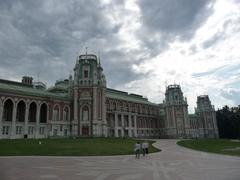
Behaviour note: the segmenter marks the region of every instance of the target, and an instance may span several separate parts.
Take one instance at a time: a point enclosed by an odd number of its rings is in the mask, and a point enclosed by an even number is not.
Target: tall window
[[[88,121],[89,119],[89,111],[88,107],[85,106],[82,110],[82,120],[84,121]]]
[[[84,78],[88,78],[88,70],[84,70]]]
[[[25,118],[25,103],[22,101],[20,101],[17,106],[17,111],[16,120],[19,122],[24,122]]]
[[[64,121],[68,121],[69,119],[69,111],[68,107],[65,107],[64,110],[63,114],[64,113],[63,115],[64,117]]]
[[[4,107],[3,120],[6,121],[12,121],[12,117],[13,107],[13,103],[9,98],[6,102],[5,100]]]
[[[60,120],[59,117],[60,119],[59,114],[59,107],[57,106],[55,106],[53,113],[53,120],[55,121],[59,121]]]
[[[47,121],[47,106],[45,103],[41,105],[40,110],[40,122],[42,123],[46,123]]]
[[[37,106],[35,102],[33,102],[30,104],[29,111],[29,116],[28,119],[29,117],[29,122],[36,122],[36,118]]]

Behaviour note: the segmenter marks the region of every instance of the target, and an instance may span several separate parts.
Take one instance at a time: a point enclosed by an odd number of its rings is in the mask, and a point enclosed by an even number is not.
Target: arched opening
[[[17,111],[16,120],[18,122],[24,122],[25,120],[25,112],[26,106],[23,100],[22,100],[18,103],[17,107]]]
[[[60,113],[59,106],[56,105],[54,108],[53,113],[53,120],[55,121],[59,121],[60,120],[59,111]]]
[[[142,113],[141,112],[140,105],[138,105],[138,114]]]
[[[40,112],[40,123],[46,123],[47,121],[47,106],[45,103],[41,105]]]
[[[85,121],[89,121],[89,109],[86,105],[84,108],[83,106],[82,113],[82,120]]]
[[[12,121],[12,116],[13,108],[13,104],[12,100],[9,99],[5,101],[4,106],[3,121]]]
[[[116,110],[116,102],[113,102],[113,110]]]
[[[29,111],[29,122],[36,122],[36,118],[37,106],[35,102],[33,102],[30,104]]]
[[[64,121],[69,121],[69,109],[70,108],[66,107],[64,109]]]
[[[108,99],[107,98],[106,103],[107,110],[110,110],[110,103]]]

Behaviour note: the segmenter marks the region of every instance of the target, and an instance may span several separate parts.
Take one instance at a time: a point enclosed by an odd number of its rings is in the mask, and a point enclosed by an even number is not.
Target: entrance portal
[[[89,127],[82,127],[82,135],[85,136],[89,136]]]

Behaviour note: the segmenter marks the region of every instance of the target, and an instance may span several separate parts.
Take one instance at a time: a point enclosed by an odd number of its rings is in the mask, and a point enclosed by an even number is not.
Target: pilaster
[[[2,103],[0,105],[0,139],[2,135],[2,123],[3,111],[3,107],[4,107]]]
[[[104,124],[107,124],[106,119],[106,102],[105,104],[106,100],[105,93],[105,88],[103,88],[102,91],[102,120]]]
[[[124,128],[125,130],[124,117],[124,116],[121,112],[121,116],[122,128],[121,129],[122,133],[121,134],[123,138],[125,135]]]
[[[15,102],[13,105],[12,120],[11,134],[11,138],[15,138],[16,134],[16,116],[17,108]]]
[[[39,134],[40,122],[39,123],[40,119],[39,117],[40,115],[40,107],[41,106],[37,105],[36,119],[35,132],[35,138],[38,138],[39,136]]]
[[[137,118],[135,114],[134,116],[134,126],[135,124],[134,129],[134,136],[137,137]]]
[[[28,123],[29,109],[29,104],[26,104],[25,114],[24,125],[24,134],[28,134]]]
[[[132,122],[131,115],[128,115],[128,119],[129,125],[128,129],[129,133],[129,137],[133,137],[132,132]]]
[[[93,87],[93,121],[96,121],[97,119],[97,87]]]
[[[115,135],[113,136],[118,137],[118,127],[117,129],[118,125],[118,118],[117,120],[118,117],[116,112],[114,115],[114,119],[115,117],[114,122],[115,120],[114,132]]]

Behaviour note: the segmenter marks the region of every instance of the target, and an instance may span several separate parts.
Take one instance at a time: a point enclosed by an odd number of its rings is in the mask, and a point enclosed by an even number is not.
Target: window
[[[85,121],[89,121],[89,112],[88,107],[85,106],[82,111],[82,120]]]
[[[118,137],[121,137],[122,135],[122,134],[121,130],[118,130]]]
[[[68,107],[66,107],[64,108],[63,117],[64,121],[68,121],[69,119],[69,114]]]
[[[67,136],[67,129],[64,129],[64,136]]]
[[[40,127],[40,135],[44,135],[45,128],[44,127]]]
[[[63,126],[61,124],[60,126],[60,131],[62,131],[63,130]]]
[[[34,131],[34,127],[32,126],[31,125],[28,129],[28,133],[29,135],[33,135]]]
[[[131,120],[132,122],[132,127],[136,126],[135,125],[134,121],[134,117],[133,115]]]
[[[122,126],[122,122],[121,115],[118,115],[118,126]]]
[[[55,129],[53,131],[53,135],[56,136],[57,136],[57,131],[59,130]]]
[[[84,78],[88,78],[88,70],[84,70]]]
[[[55,121],[59,121],[59,110],[58,106],[55,106],[54,110],[53,111],[53,120]]]
[[[8,135],[9,133],[9,126],[3,126],[3,129],[2,134],[4,135]]]
[[[19,135],[22,133],[22,126],[16,126],[16,134]]]

